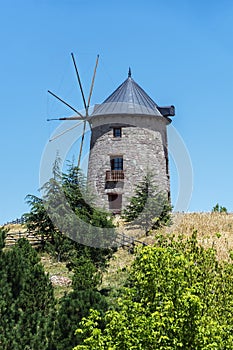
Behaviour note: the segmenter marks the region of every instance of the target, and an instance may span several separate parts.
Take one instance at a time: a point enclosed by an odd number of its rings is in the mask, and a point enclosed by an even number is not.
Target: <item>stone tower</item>
[[[96,205],[118,214],[128,203],[130,198],[134,195],[135,187],[149,171],[154,175],[154,182],[159,190],[164,190],[170,198],[170,188],[167,143],[167,132],[166,127],[171,121],[170,116],[174,116],[175,112],[174,106],[163,107],[159,107],[131,77],[131,71],[129,68],[128,78],[101,104],[95,106],[93,112],[90,117],[90,123],[92,131],[88,169],[88,182],[96,199]]]

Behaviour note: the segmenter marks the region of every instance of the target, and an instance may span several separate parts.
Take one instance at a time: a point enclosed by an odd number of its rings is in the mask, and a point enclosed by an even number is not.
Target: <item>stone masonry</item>
[[[129,200],[134,194],[135,187],[149,171],[154,175],[154,182],[158,189],[164,191],[169,195],[170,186],[169,177],[167,143],[166,127],[169,122],[167,118],[144,115],[109,115],[107,116],[96,116],[91,121],[92,132],[88,170],[88,182],[92,192],[95,197],[96,206],[109,210],[109,195],[114,194],[122,195],[122,210],[128,204]],[[123,165],[124,179],[121,181],[106,181],[106,171],[111,171],[111,159],[118,156],[123,158]],[[114,137],[113,132],[113,127],[120,127],[122,131],[121,137]]]

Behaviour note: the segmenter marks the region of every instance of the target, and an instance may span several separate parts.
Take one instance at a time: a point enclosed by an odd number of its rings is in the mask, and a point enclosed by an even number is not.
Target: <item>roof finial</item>
[[[129,67],[128,76],[130,79],[131,75],[131,68]]]

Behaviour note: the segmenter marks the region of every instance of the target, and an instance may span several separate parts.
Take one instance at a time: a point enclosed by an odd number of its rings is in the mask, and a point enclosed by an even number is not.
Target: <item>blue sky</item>
[[[233,212],[233,177],[232,148],[233,113],[231,106],[233,94],[233,6],[232,0],[212,1],[153,0],[137,1],[44,0],[36,1],[22,1],[10,0],[0,2],[0,39],[1,44],[0,67],[1,128],[0,147],[1,170],[0,175],[0,224],[20,216],[29,209],[24,201],[27,194],[34,194],[38,195],[40,164],[43,151],[52,133],[59,126],[58,122],[46,122],[47,118],[73,114],[49,95],[46,90],[52,90],[79,109],[83,108],[70,54],[74,52],[86,94],[88,93],[96,56],[100,55],[92,103],[102,102],[110,93],[126,79],[129,65],[132,70],[132,77],[160,106],[174,104],[176,108],[176,115],[173,119],[173,126],[180,135],[189,153],[193,170],[193,191],[188,211],[210,211],[217,202]],[[171,159],[172,197],[174,202],[177,195],[177,177],[176,168]]]

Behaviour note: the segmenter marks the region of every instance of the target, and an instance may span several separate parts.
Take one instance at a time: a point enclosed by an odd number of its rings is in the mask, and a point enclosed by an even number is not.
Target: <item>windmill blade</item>
[[[78,160],[78,168],[80,168],[81,159],[83,146],[84,142],[84,138],[86,129],[86,121],[84,121],[82,136],[81,140],[80,149]]]
[[[86,109],[86,115],[88,118],[88,111],[90,104],[92,94],[94,85],[95,78],[98,64],[99,59],[99,55],[97,55],[97,57],[96,62],[92,79],[91,88],[90,86],[90,91],[88,99],[88,103]],[[82,136],[80,147],[80,150],[78,160],[78,168],[80,167],[82,152],[84,142],[84,138],[86,129],[86,121],[84,121]]]
[[[65,101],[58,96],[54,94],[54,93],[49,90],[48,89],[48,93],[55,97],[56,98],[71,109],[76,112],[79,116],[83,117],[83,115],[73,107]]]
[[[89,108],[92,94],[94,85],[95,78],[98,64],[99,59],[99,55],[97,55],[96,63],[95,65],[92,81],[89,95],[88,100],[87,108]]]
[[[78,160],[78,167],[80,167],[82,152],[84,142],[84,138],[86,130],[86,123],[88,120],[88,111],[90,104],[92,94],[93,90],[96,73],[97,68],[98,64],[99,56],[98,54],[97,57],[93,75],[89,94],[88,99],[88,103],[86,103],[86,100],[84,94],[80,77],[76,63],[75,58],[73,53],[71,53],[72,58],[76,73],[84,105],[86,114],[85,117],[78,111],[73,107],[61,98],[49,90],[48,89],[48,93],[49,93],[67,106],[79,115],[77,116],[69,117],[65,117],[53,119],[47,119],[48,121],[55,120],[83,120],[84,122],[81,141],[80,148],[80,150]],[[78,123],[78,124],[53,137],[50,141],[50,142],[56,139],[81,124],[82,123]]]
[[[83,90],[81,81],[79,73],[77,67],[76,62],[74,56],[74,55],[72,52],[71,54],[74,65],[76,73],[76,74],[78,81],[80,89],[82,96],[83,101],[86,113],[87,113],[87,107],[85,98]]]
[[[47,119],[47,121],[51,121],[64,120],[83,120],[87,118],[83,116],[84,117],[76,116],[72,116],[70,117],[65,117],[55,118]]]
[[[51,142],[58,138],[66,133],[82,124],[82,122],[78,123],[62,132],[62,133],[59,134],[54,136],[54,137],[49,140],[49,142]]]

